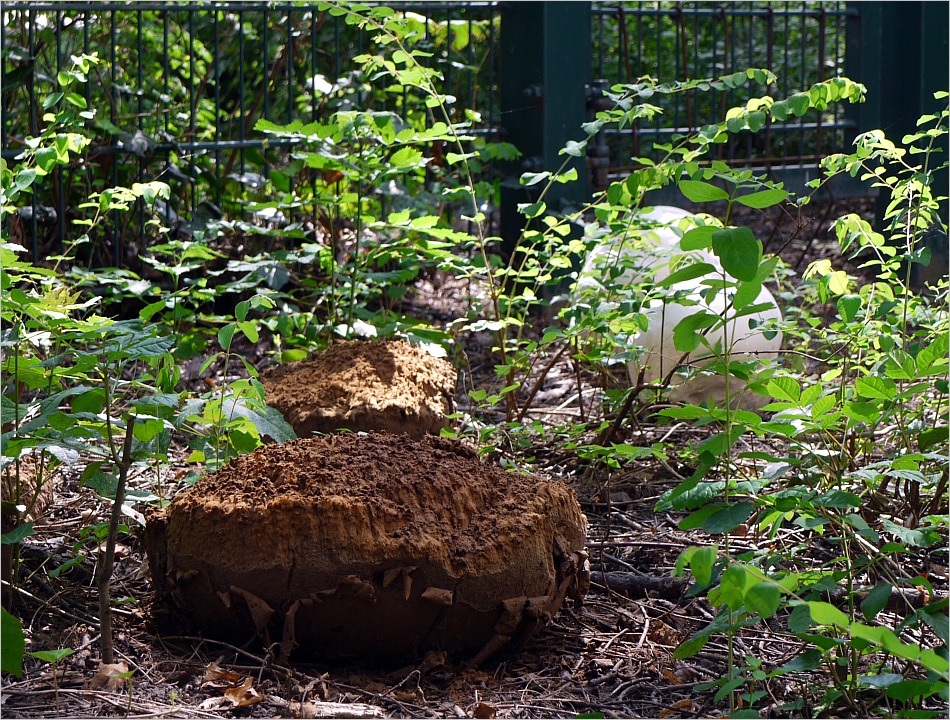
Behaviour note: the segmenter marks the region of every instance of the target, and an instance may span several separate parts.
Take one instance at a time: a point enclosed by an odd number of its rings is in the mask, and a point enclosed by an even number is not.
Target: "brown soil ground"
[[[323,352],[299,362],[288,363],[269,370],[262,377],[268,403],[282,413],[300,438],[316,433],[332,433],[344,428],[353,431],[383,430],[418,437],[427,434],[436,434],[448,424],[447,416],[453,411],[456,372],[452,365],[403,340],[353,341],[336,343]]]

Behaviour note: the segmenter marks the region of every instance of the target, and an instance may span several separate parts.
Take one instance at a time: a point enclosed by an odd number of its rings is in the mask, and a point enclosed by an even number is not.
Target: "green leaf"
[[[811,618],[814,623],[822,625],[834,625],[843,628],[848,628],[850,624],[848,617],[836,607],[828,603],[819,601],[811,601],[806,603]]]
[[[735,564],[729,567],[722,575],[719,588],[720,602],[724,603],[735,611],[745,604],[746,590],[754,581],[748,570],[743,565]]]
[[[58,649],[56,650],[50,650],[30,652],[27,654],[45,662],[51,663],[55,663],[62,659],[71,655],[75,652],[73,649]]]
[[[680,241],[680,248],[684,251],[688,251],[700,249],[711,249],[712,236],[719,228],[713,225],[695,227],[685,232]]]
[[[874,587],[860,604],[861,611],[865,618],[870,622],[885,608],[891,596],[893,588],[889,583],[881,583]]]
[[[517,207],[518,211],[524,215],[528,220],[539,216],[544,213],[546,209],[546,204],[542,201],[531,203],[532,204],[523,203],[519,203]]]
[[[789,108],[794,115],[800,117],[809,109],[810,104],[810,100],[808,95],[804,93],[796,93],[786,100]]]
[[[838,509],[857,508],[861,507],[862,501],[858,495],[846,491],[834,490],[819,495],[812,500],[813,504],[817,507],[825,507]]]
[[[689,530],[702,527],[708,518],[722,508],[722,503],[710,503],[698,509],[679,522],[677,526],[679,530]]]
[[[882,522],[882,526],[885,531],[894,535],[905,543],[917,547],[928,548],[938,541],[939,536],[935,531],[926,529],[911,529],[895,523],[885,518]]]
[[[18,543],[25,538],[33,534],[33,524],[31,520],[30,522],[22,523],[6,533],[0,534],[0,544],[5,545],[10,545]]]
[[[583,157],[586,152],[587,142],[586,140],[578,142],[578,141],[569,140],[565,145],[565,147],[559,151],[559,154],[566,154],[573,157]]]
[[[801,389],[798,383],[793,378],[787,377],[778,377],[769,380],[767,387],[769,393],[774,399],[790,402],[798,402],[801,397]]]
[[[148,304],[146,307],[139,311],[139,318],[143,323],[147,323],[154,315],[163,310],[166,306],[165,299]]]
[[[940,426],[922,431],[918,436],[918,443],[920,451],[925,451],[939,445],[945,445],[950,439],[950,427],[946,426]]]
[[[790,672],[811,672],[823,666],[823,660],[821,652],[817,649],[813,648],[809,648],[785,664],[778,668],[784,674]],[[806,607],[803,605],[798,605],[796,609]]]
[[[410,147],[403,147],[395,152],[390,158],[390,165],[395,168],[415,168],[421,163],[423,156],[420,150]]]
[[[788,197],[788,193],[784,190],[778,189],[768,189],[735,198],[737,202],[750,208],[761,209],[773,206],[782,202]]]
[[[795,606],[789,615],[788,622],[789,631],[800,635],[805,633],[810,629],[813,624],[808,605],[804,602]]]
[[[720,187],[705,182],[688,180],[684,180],[679,183],[679,188],[683,195],[692,202],[699,203],[728,200],[730,195]]]
[[[21,677],[23,673],[23,660],[25,649],[25,640],[21,621],[4,609],[0,607],[0,670]]]
[[[855,387],[857,394],[862,397],[876,399],[890,400],[896,397],[898,390],[895,382],[889,378],[882,378],[873,376],[859,378],[856,380]]]
[[[230,348],[233,337],[237,329],[237,324],[231,323],[226,325],[220,329],[217,335],[218,342],[221,348],[228,352]]]
[[[702,586],[706,586],[712,581],[712,573],[717,554],[715,547],[704,547],[697,549],[691,556],[689,560],[690,569],[697,583]]]
[[[730,532],[745,522],[751,515],[755,507],[753,503],[747,502],[742,502],[727,506],[727,507],[712,514],[703,524],[703,530],[711,534],[721,534]]]
[[[279,411],[271,407],[265,407],[261,409],[252,408],[242,399],[226,398],[222,404],[222,411],[227,418],[242,417],[250,421],[258,431],[260,437],[269,437],[276,442],[284,442],[296,439],[296,435],[292,427],[288,424]]]
[[[551,173],[546,171],[538,173],[530,172],[526,172],[521,175],[520,183],[525,186],[531,186],[550,178]]]
[[[713,251],[719,258],[725,271],[734,278],[745,281],[753,281],[756,277],[762,257],[762,246],[748,227],[738,227],[716,231],[712,237]]]
[[[716,271],[710,263],[700,262],[687,265],[676,270],[657,284],[657,287],[670,287],[676,284],[697,278],[705,276]]]
[[[841,318],[846,322],[851,322],[856,316],[862,305],[862,298],[858,295],[849,294],[841,296],[837,302],[837,307]]]
[[[903,702],[910,702],[920,698],[926,698],[943,691],[947,689],[947,682],[932,682],[921,680],[903,680],[886,686],[885,695],[892,699]]]
[[[257,343],[259,339],[259,333],[256,324],[252,321],[243,321],[238,323],[238,325],[245,337],[252,343]]]
[[[87,106],[86,100],[83,96],[76,93],[66,93],[64,97],[65,97],[66,101],[75,106],[83,110],[85,110]]]
[[[746,606],[751,610],[758,612],[761,617],[765,619],[772,617],[777,611],[779,607],[781,599],[781,594],[777,585],[770,582],[758,582],[747,590],[745,597]]]
[[[701,345],[701,336],[698,331],[711,327],[721,320],[718,316],[705,312],[687,316],[680,321],[674,329],[674,348],[680,352],[687,353],[695,351]]]
[[[863,675],[859,677],[859,681],[862,685],[882,689],[899,682],[904,679],[900,674],[894,673],[883,673],[876,675]]]
[[[699,653],[709,641],[709,634],[703,635],[697,634],[682,643],[674,650],[673,655],[674,659],[687,659]]]
[[[38,173],[33,169],[27,168],[17,173],[14,183],[17,188],[22,191],[29,187],[34,181]]]

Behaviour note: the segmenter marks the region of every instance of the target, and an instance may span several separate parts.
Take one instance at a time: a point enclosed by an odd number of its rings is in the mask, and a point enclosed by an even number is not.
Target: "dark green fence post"
[[[510,2],[501,7],[500,56],[500,98],[503,139],[515,145],[523,154],[521,160],[507,168],[501,191],[501,233],[509,249],[519,236],[523,221],[516,208],[518,202],[534,202],[540,187],[522,188],[517,180],[523,172],[556,171],[565,158],[557,153],[570,140],[579,140],[585,137],[580,125],[589,119],[586,108],[586,86],[590,82],[592,49],[591,34],[591,7],[589,2]],[[556,211],[572,205],[579,205],[591,198],[585,157],[572,160],[580,178],[577,182],[554,186],[545,198],[548,208]]]
[[[940,90],[950,90],[948,36],[948,2],[913,2],[847,2],[849,17],[847,30],[846,73],[851,79],[864,83],[868,89],[868,102],[850,109],[858,134],[880,127],[892,141],[899,143],[904,135],[916,132],[916,120],[923,114],[937,112],[947,101],[934,101],[933,92]],[[936,193],[943,196],[948,194],[948,180],[946,173],[937,180]],[[880,223],[889,198],[881,197],[878,204],[878,219]],[[944,202],[942,220],[948,221],[947,206]]]

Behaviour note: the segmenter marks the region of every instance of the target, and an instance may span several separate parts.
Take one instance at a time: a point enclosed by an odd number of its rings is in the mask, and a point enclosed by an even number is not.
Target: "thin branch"
[[[100,554],[97,583],[99,594],[100,623],[102,663],[110,664],[114,663],[110,586],[110,582],[114,564],[116,540],[122,505],[124,501],[128,473],[132,463],[132,445],[135,416],[131,415],[127,420],[127,424],[121,459],[118,465],[118,481],[111,516],[105,551]]]

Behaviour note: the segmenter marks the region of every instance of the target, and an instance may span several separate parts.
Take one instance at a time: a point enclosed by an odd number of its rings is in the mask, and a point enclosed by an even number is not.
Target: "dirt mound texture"
[[[284,364],[265,373],[262,378],[268,404],[280,411],[300,437],[309,437],[315,432],[327,434],[342,429],[357,431],[385,431],[419,437],[428,434],[435,434],[448,425],[447,415],[453,412],[457,373],[452,365],[403,340],[347,341],[330,346],[326,351],[301,361]]]
[[[507,472],[482,462],[474,452],[455,441],[432,437],[415,440],[386,433],[303,439],[262,448],[237,460],[180,494],[168,507],[149,516],[144,540],[156,589],[214,636],[244,641],[256,630],[266,643],[280,642],[282,654],[402,661],[434,648],[465,656],[475,665],[502,647],[520,642],[548,621],[568,596],[579,602],[590,584],[585,544],[586,520],[572,490],[560,483]]]

